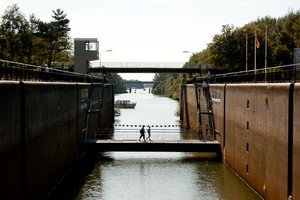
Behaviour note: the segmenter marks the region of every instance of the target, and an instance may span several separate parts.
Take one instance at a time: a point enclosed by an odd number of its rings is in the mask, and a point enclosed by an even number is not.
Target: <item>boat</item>
[[[136,104],[137,103],[132,102],[129,100],[117,100],[115,103],[115,107],[118,108],[135,108]]]

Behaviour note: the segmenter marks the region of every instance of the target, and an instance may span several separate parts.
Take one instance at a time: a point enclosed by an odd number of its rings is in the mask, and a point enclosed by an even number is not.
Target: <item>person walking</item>
[[[145,131],[144,127],[145,127],[144,124],[140,130],[140,134],[139,141],[140,141],[142,137],[145,143],[146,142],[145,135]]]
[[[151,141],[151,137],[150,139],[151,135],[151,130],[149,124],[148,127],[147,131],[148,135],[147,140],[148,138],[150,142]]]

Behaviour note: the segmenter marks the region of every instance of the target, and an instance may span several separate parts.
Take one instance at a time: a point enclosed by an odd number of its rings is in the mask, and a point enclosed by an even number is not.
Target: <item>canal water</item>
[[[103,154],[97,153],[87,155],[79,164],[68,177],[68,181],[63,183],[57,190],[56,194],[48,199],[67,199],[90,200],[138,200],[142,199],[149,200],[216,200],[220,199],[225,200],[241,199],[246,200],[255,200],[260,198],[226,166],[215,158],[212,154],[196,153],[145,152],[108,152]],[[194,138],[196,134],[179,129],[178,102],[166,97],[156,96],[149,93],[149,89],[145,90],[133,90],[131,93],[116,95],[115,100],[128,99],[137,103],[135,109],[120,109],[121,115],[115,117],[114,134],[114,139],[124,139],[137,140],[139,136],[139,131],[140,125],[150,126],[152,130],[151,140],[178,139]]]

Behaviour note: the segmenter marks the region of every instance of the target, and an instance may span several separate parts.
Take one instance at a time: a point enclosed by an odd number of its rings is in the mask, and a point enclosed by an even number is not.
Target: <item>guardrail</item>
[[[102,76],[95,76],[73,72],[52,68],[27,64],[5,60],[0,59],[0,80],[4,80],[27,81],[33,81],[54,82],[58,81],[71,82],[102,82]]]
[[[83,132],[81,137],[82,141],[84,139],[101,139],[122,140],[133,140],[138,141],[138,140],[140,136],[140,127],[120,127],[118,128],[107,128],[98,130],[91,134],[87,135],[86,136]],[[151,140],[180,140],[199,139],[198,135],[199,134],[195,132],[190,130],[182,130],[179,125],[175,127],[153,126],[155,127],[151,127]],[[147,138],[148,137],[147,128],[146,126],[145,128],[145,138]],[[140,140],[143,141],[143,139]]]
[[[269,82],[267,83],[274,82],[297,82],[300,78],[300,64],[291,64],[289,65],[285,65],[265,68],[261,68],[256,70],[251,70],[234,72],[219,74],[212,74],[209,80],[210,83],[230,83],[253,82]],[[202,77],[199,79],[197,79],[198,83],[200,81],[207,80],[207,77]]]

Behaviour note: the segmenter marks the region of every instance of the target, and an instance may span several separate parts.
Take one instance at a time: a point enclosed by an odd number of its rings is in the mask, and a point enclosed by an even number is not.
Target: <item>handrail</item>
[[[213,76],[215,77],[220,77],[228,75],[234,75],[243,74],[259,72],[261,73],[262,72],[268,71],[276,69],[282,69],[290,67],[294,67],[298,65],[300,66],[300,63],[296,64],[282,65],[278,66],[265,68],[261,68],[254,70],[255,69],[249,70],[240,71],[234,72],[230,72],[221,74],[217,74]]]
[[[0,59],[0,80],[2,79],[7,80],[5,79],[12,80],[25,80],[29,79],[35,81],[33,80],[58,81],[56,80],[69,81],[74,82],[74,79],[77,83],[79,81],[88,82],[88,80],[94,80],[98,82],[102,80],[103,78],[102,76],[88,75],[70,71],[52,68],[49,68],[41,66],[12,61]]]
[[[195,81],[200,82],[204,81],[202,80],[209,80],[210,83],[215,83],[222,82],[220,83],[229,82],[273,82],[292,81],[296,82],[298,78],[296,77],[300,75],[300,63],[295,64],[283,65],[265,68],[259,68],[255,70],[253,69],[245,71],[230,72],[226,73],[218,74],[212,74],[209,79],[208,78],[207,76],[202,76]]]

